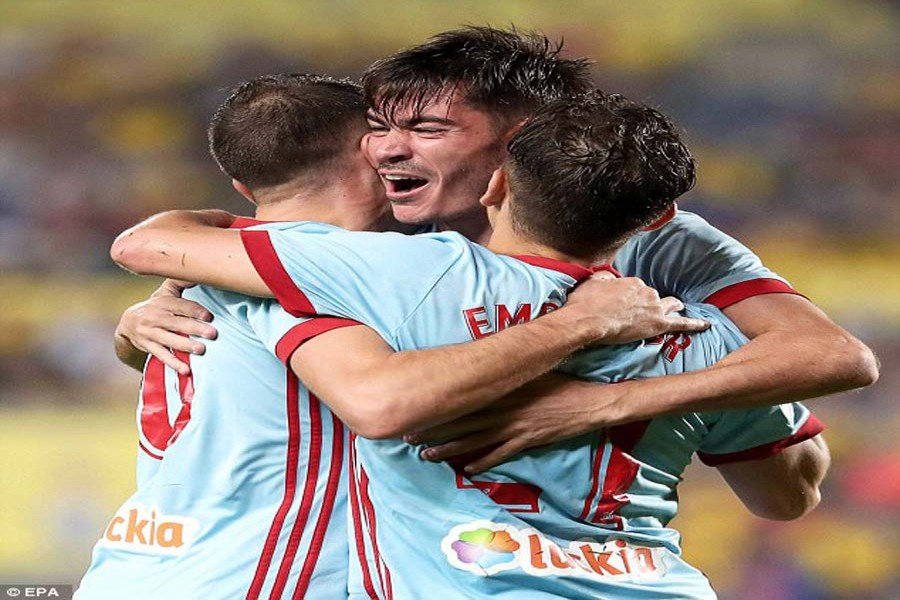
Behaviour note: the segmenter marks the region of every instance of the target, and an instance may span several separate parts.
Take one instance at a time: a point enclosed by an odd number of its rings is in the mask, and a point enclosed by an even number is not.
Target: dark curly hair
[[[526,117],[539,106],[554,99],[586,92],[592,87],[589,72],[589,62],[585,59],[567,59],[560,57],[562,43],[554,43],[541,33],[498,29],[485,26],[470,26],[439,34],[416,46],[403,50],[374,63],[363,73],[362,84],[366,100],[379,115],[392,122],[397,111],[411,109],[415,114],[436,98],[459,91],[470,105],[493,114],[499,121],[506,123]]]

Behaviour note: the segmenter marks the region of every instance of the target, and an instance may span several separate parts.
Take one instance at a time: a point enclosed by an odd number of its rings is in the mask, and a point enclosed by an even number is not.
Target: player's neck
[[[453,231],[459,233],[471,241],[482,245],[486,245],[490,239],[492,232],[490,223],[484,210],[479,206],[477,209],[454,218],[435,223],[440,231]]]
[[[256,192],[257,207],[255,215],[256,219],[266,221],[314,221],[331,224],[350,230],[366,230],[379,231],[390,229],[393,223],[388,204],[373,200],[372,193],[381,194],[381,188],[373,189],[360,189],[356,182],[334,178],[329,185],[320,185],[316,182],[295,182],[286,186],[275,186]]]
[[[515,230],[508,223],[502,222],[497,224],[486,246],[490,250],[498,254],[509,255],[524,255],[544,257],[586,267],[610,263],[613,255],[576,256],[551,248],[525,236]]]

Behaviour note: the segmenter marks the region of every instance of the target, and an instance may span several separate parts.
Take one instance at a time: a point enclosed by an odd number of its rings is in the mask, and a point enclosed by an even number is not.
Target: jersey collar
[[[266,224],[273,223],[273,221],[269,221],[257,220],[252,218],[246,217],[237,217],[229,228],[232,229],[240,229],[250,227],[257,225],[261,225]]]
[[[512,257],[533,266],[554,270],[570,276],[578,282],[580,282],[590,277],[594,273],[602,271],[610,272],[617,277],[622,276],[611,264],[605,264],[588,268],[583,266],[559,260],[544,257],[529,255],[513,255]]]

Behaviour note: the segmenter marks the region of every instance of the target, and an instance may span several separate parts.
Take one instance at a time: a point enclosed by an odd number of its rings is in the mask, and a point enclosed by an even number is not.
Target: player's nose
[[[408,135],[401,131],[391,129],[386,134],[379,136],[372,136],[368,143],[368,152],[370,156],[375,164],[394,163],[409,160],[413,157],[413,152],[410,144]]]

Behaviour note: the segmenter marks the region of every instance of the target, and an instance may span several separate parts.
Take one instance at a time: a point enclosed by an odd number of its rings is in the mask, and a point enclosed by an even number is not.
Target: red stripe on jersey
[[[362,530],[362,518],[358,495],[356,457],[354,444],[356,435],[352,432],[350,433],[349,456],[350,475],[349,482],[350,487],[349,497],[356,552],[359,560],[364,588],[370,599],[377,600],[378,596],[375,590],[368,564],[365,548],[365,543]]]
[[[786,438],[749,449],[732,453],[722,454],[713,454],[697,452],[698,457],[705,465],[714,466],[734,462],[765,459],[775,455],[787,448],[811,438],[824,431],[825,425],[811,414],[798,431]]]
[[[627,491],[633,483],[639,470],[639,463],[627,454],[632,451],[645,433],[650,421],[645,420],[608,428],[605,432],[606,443],[597,448],[593,468],[591,489],[586,499],[580,519],[587,520],[599,490],[599,496],[596,500],[597,507],[592,522],[620,525],[621,519],[614,514],[617,510],[628,504]],[[600,489],[600,484],[603,459],[607,445],[611,447]]]
[[[543,490],[534,484],[499,482],[473,479],[458,471],[456,475],[456,485],[458,489],[477,489],[496,503],[505,506],[510,513],[535,513],[540,512],[539,500]]]
[[[274,554],[286,516],[293,502],[296,488],[300,441],[299,404],[299,380],[290,371],[287,375],[287,384],[286,404],[288,427],[288,441],[285,471],[285,489],[283,498],[274,518],[266,539],[253,580],[246,596],[247,600],[257,600],[260,594]]]
[[[341,478],[344,459],[343,430],[343,425],[336,415],[332,414],[332,445],[331,460],[327,484],[321,510],[313,533],[312,540],[301,570],[297,586],[294,591],[292,598],[296,600],[304,598],[317,563],[332,514]]]
[[[594,499],[599,489],[600,474],[603,454],[604,454],[605,444],[600,443],[599,434],[597,434],[597,447],[595,450],[595,458],[592,470],[592,486],[586,498],[582,513],[579,517],[580,520],[587,520]]]
[[[734,284],[721,289],[706,298],[704,302],[722,309],[754,296],[777,293],[784,293],[797,295],[806,298],[783,281],[769,278],[761,278]]]
[[[294,327],[283,336],[276,345],[276,354],[283,363],[287,364],[295,351],[304,343],[312,338],[332,330],[350,326],[361,325],[361,323],[348,319],[333,317],[318,317],[304,322]]]
[[[150,356],[144,371],[142,384],[141,429],[145,437],[156,452],[164,453],[172,433],[172,427],[169,420],[165,386],[165,365],[158,358]]]
[[[392,600],[392,589],[390,571],[382,558],[378,547],[377,538],[377,532],[375,512],[368,493],[369,479],[367,474],[364,469],[360,466],[359,473],[360,471],[359,491],[363,509],[369,526],[370,541],[378,570],[377,572],[382,590],[388,600]]]
[[[163,457],[152,452],[148,449],[145,447],[143,443],[139,441],[139,448],[152,458],[156,459],[157,460],[161,460],[164,458]]]
[[[186,375],[178,374],[179,390],[179,394],[181,399],[182,405],[173,427],[171,435],[167,443],[167,447],[171,445],[175,442],[190,420],[191,416],[191,409],[194,392],[193,377],[192,373]],[[190,355],[182,351],[174,351],[175,356],[190,367]]]
[[[254,267],[286,311],[294,316],[314,316],[317,311],[307,297],[296,285],[284,268],[272,244],[268,232],[263,230],[241,230],[240,235],[246,251]]]
[[[298,513],[290,534],[289,538],[270,597],[271,600],[278,600],[281,596],[286,584],[312,508],[321,460],[323,438],[322,433],[321,403],[313,394],[309,393],[310,440],[308,453],[307,470],[301,502]]]

